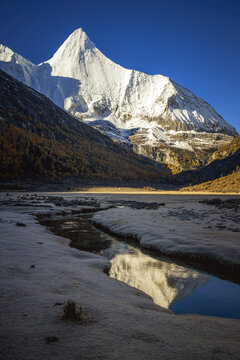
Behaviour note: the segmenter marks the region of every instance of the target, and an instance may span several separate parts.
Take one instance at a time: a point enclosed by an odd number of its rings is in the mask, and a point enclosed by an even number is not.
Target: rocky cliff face
[[[238,151],[240,150],[240,136],[238,136],[238,137],[232,140],[227,146],[223,146],[221,147],[213,153],[209,161],[209,163],[215,160],[218,160],[226,158],[232,155]],[[240,167],[240,162],[239,165]]]
[[[131,135],[129,138],[133,147],[133,150],[137,153],[142,154],[155,160],[160,163],[164,163],[171,169],[174,174],[178,173],[182,171],[193,170],[208,164],[214,156],[216,149],[221,148],[225,145],[227,147],[229,143],[233,139],[232,136],[226,134],[198,132],[200,133],[190,132],[185,132],[181,131],[174,134],[169,134],[170,143],[166,143],[165,141],[160,141],[151,146],[145,138],[144,130],[139,130],[137,134]]]
[[[179,179],[184,183],[198,184],[200,183],[212,181],[219,178],[224,178],[222,181],[216,182],[211,186],[212,190],[218,183],[217,187],[219,192],[221,188],[220,184],[228,185],[228,176],[235,172],[239,172],[240,166],[240,136],[231,141],[227,146],[224,146],[212,153],[208,160],[208,164],[206,166],[196,170],[197,171],[187,171],[177,175],[174,177]],[[240,189],[239,181],[237,176],[232,176],[231,179],[233,183],[236,177],[236,183],[231,188],[237,190],[239,193]],[[210,183],[205,186],[210,188]],[[204,185],[198,189],[204,188]]]
[[[38,65],[33,64],[3,45],[0,46],[0,67],[9,74],[47,96],[56,104],[68,111],[76,117],[98,127],[103,132],[113,139],[131,147],[139,153],[148,154],[158,161],[162,161],[177,171],[193,167],[199,150],[205,154],[198,162],[203,163],[207,154],[228,143],[238,132],[229,124],[207,103],[167,77],[160,75],[151,76],[137,71],[126,69],[116,64],[104,56],[87,36],[82,29],[76,29],[58,50],[51,59]],[[179,159],[174,154],[179,153],[188,154],[186,163],[179,164]],[[114,125],[110,131],[102,124],[107,121]],[[100,127],[98,121],[103,122]],[[115,127],[116,131],[111,131]]]

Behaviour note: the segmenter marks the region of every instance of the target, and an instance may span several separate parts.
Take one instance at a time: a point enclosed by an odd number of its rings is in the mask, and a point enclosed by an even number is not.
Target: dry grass
[[[77,306],[75,302],[69,299],[65,305],[63,309],[64,314],[63,315],[63,320],[76,321],[81,321],[82,319],[82,309],[81,307],[77,308]]]
[[[77,305],[74,300],[69,299],[65,304],[63,310],[62,320],[76,323],[77,324],[86,326],[89,325],[96,323],[95,315],[96,315],[92,309],[86,308],[83,310],[81,306],[77,306]],[[55,303],[58,304],[60,303]]]
[[[181,189],[181,191],[185,191],[206,192],[218,192],[227,193],[231,192],[240,193],[240,171],[238,171],[234,173],[227,176],[222,177],[215,180],[206,182],[193,186],[186,187]]]

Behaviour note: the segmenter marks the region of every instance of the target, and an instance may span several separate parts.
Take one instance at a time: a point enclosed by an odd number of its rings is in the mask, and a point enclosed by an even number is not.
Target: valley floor
[[[36,221],[36,217],[50,216],[54,213],[65,214],[91,208],[98,210],[105,209],[110,205],[125,201],[132,201],[131,205],[140,207],[139,209],[129,208],[134,223],[134,218],[140,212],[145,213],[143,221],[149,221],[144,203],[165,202],[169,211],[174,211],[176,196],[158,196],[150,195],[144,198],[136,194],[131,196],[104,194],[89,195],[85,194],[57,194],[53,193],[32,195],[14,193],[10,194],[2,193],[0,197],[0,242],[1,246],[0,259],[1,268],[0,289],[0,357],[5,360],[76,359],[144,359],[238,359],[240,351],[239,338],[240,324],[238,320],[192,315],[176,315],[154,304],[151,299],[140,291],[107,276],[105,272],[109,265],[108,260],[96,255],[70,248],[66,239],[54,235]],[[62,321],[63,305],[70,298],[82,307],[83,319],[78,323]],[[122,204],[119,208],[102,211],[108,217],[109,223],[113,222],[113,211],[122,211]],[[195,196],[187,198],[191,205],[204,198]],[[186,197],[181,195],[177,200],[185,206]],[[225,229],[230,235],[232,230]],[[96,217],[100,216],[100,212],[96,212]]]
[[[149,187],[126,187],[128,186],[116,187],[107,186],[103,187],[99,186],[94,187],[83,187],[76,190],[71,190],[70,193],[80,193],[103,194],[125,194],[148,195],[152,194],[157,195],[236,195],[237,192],[229,190],[228,192],[223,192],[219,190],[217,191],[208,191],[203,189],[202,191],[195,190],[193,189],[192,191],[188,188],[181,190],[171,190],[157,189]]]

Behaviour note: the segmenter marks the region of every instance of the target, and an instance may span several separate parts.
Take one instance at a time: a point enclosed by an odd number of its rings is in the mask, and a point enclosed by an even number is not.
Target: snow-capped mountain
[[[195,155],[198,152],[210,147],[215,149],[223,145],[237,135],[236,130],[221,117],[210,105],[190,91],[177,84],[164,75],[148,75],[138,71],[126,69],[108,59],[100,52],[82,29],[77,29],[68,38],[57,51],[50,60],[37,65],[30,62],[3,45],[0,45],[0,68],[24,83],[47,96],[58,105],[80,119],[88,122],[117,141],[124,142],[135,150],[158,160],[171,164],[172,154],[181,150]]]

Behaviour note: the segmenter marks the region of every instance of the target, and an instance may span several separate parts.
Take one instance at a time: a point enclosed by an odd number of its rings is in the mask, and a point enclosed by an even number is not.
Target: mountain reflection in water
[[[110,271],[110,276],[126,283],[142,291],[151,296],[155,303],[165,308],[169,308],[171,304],[178,301],[183,298],[189,296],[198,287],[209,281],[209,276],[194,270],[172,263],[157,259],[142,253],[139,249],[134,248],[131,253],[117,254],[111,261],[112,265]]]
[[[170,305],[189,295],[198,287],[209,281],[210,277],[203,273],[197,271],[151,255],[136,246],[117,239],[96,229],[92,225],[90,216],[86,215],[69,219],[54,219],[41,221],[41,224],[48,226],[55,234],[70,239],[70,246],[74,247],[80,250],[92,252],[107,257],[111,262],[110,276],[126,283],[150,295],[155,303],[165,308],[169,308]]]

